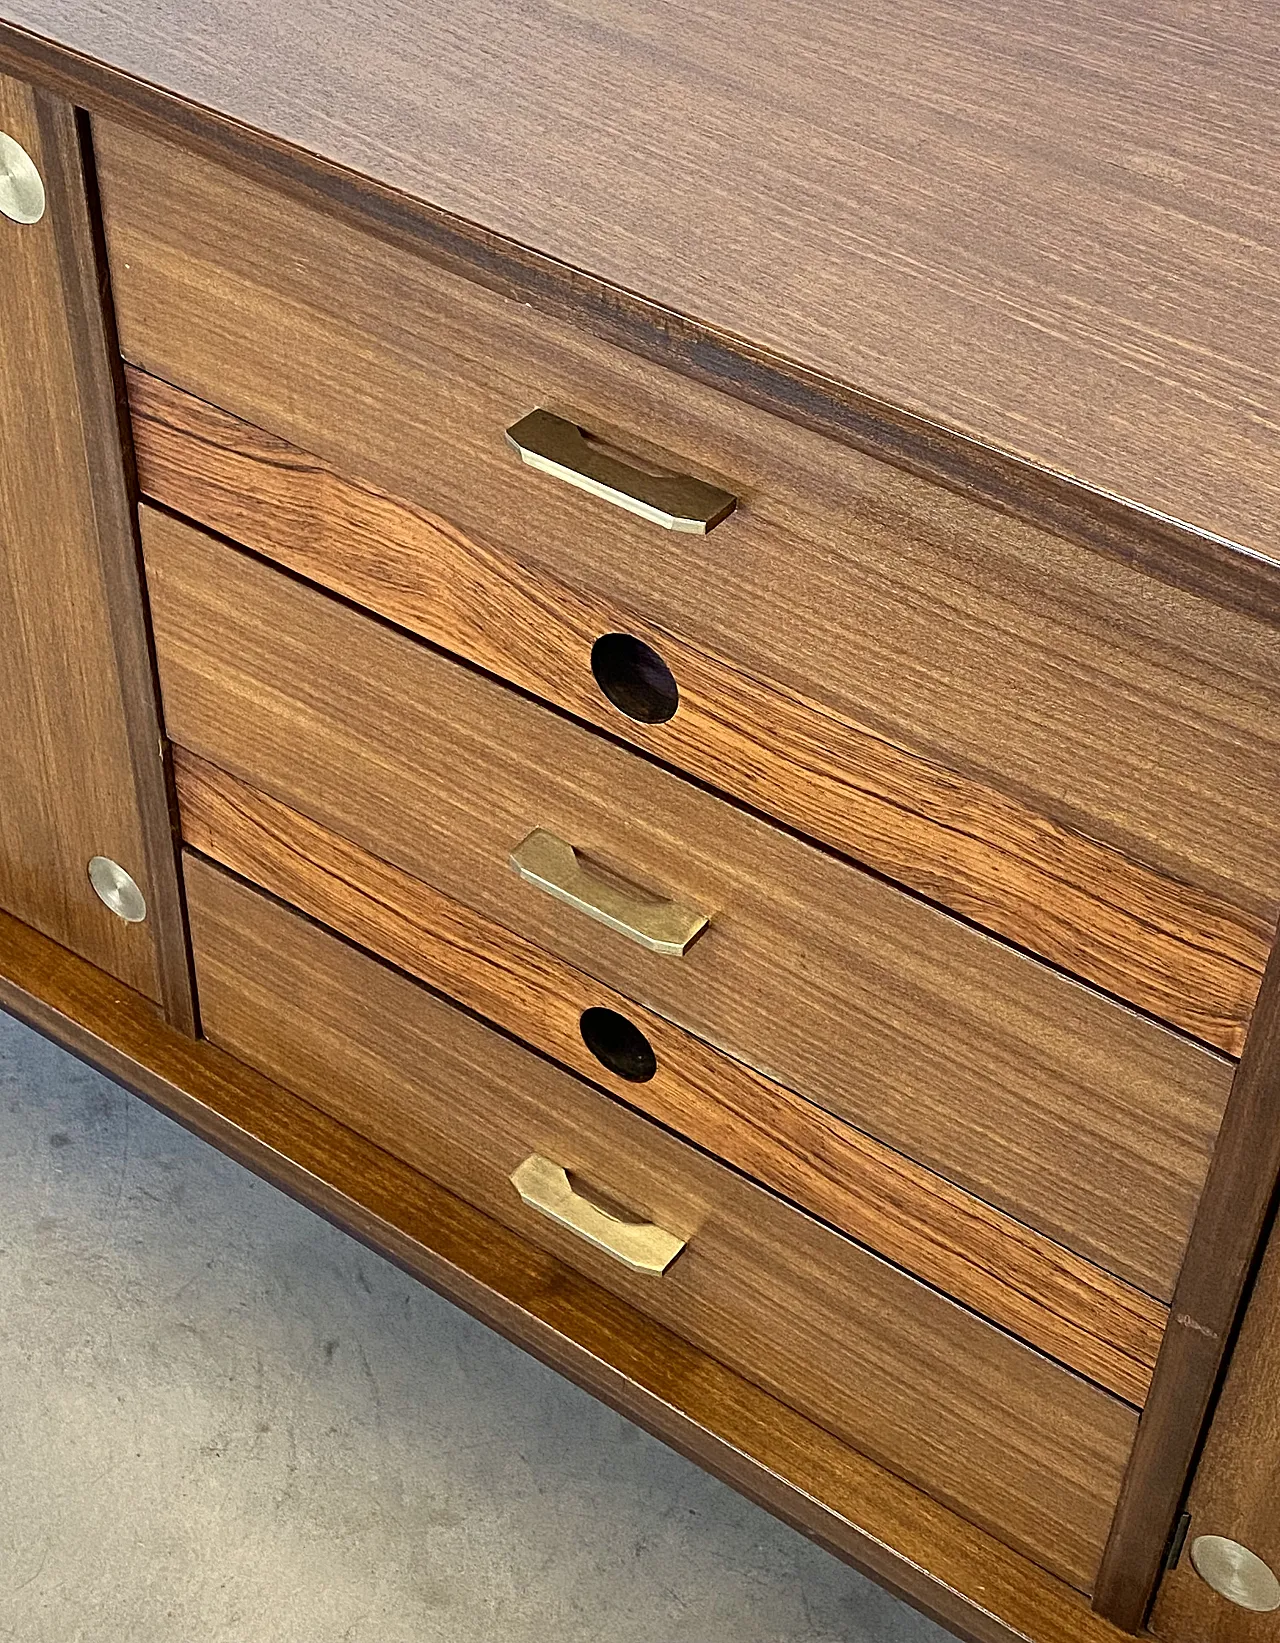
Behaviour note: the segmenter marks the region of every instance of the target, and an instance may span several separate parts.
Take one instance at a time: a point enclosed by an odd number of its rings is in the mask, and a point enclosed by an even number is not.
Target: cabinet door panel
[[[1220,1536],[1244,1546],[1280,1577],[1280,1224],[1272,1228],[1187,1500],[1190,1522],[1180,1558],[1161,1586],[1149,1625],[1163,1643],[1263,1643],[1280,1635],[1280,1608],[1251,1610],[1225,1598],[1195,1572],[1196,1540]],[[1256,1098],[1260,1106],[1273,1105],[1280,1096],[1280,990],[1269,975],[1251,1045],[1254,1058]],[[1275,1180],[1275,1149],[1267,1149],[1263,1159],[1268,1179]],[[1252,1598],[1260,1591],[1255,1568],[1245,1587]],[[1261,1150],[1266,1142],[1255,1125],[1255,1145]],[[1208,1564],[1198,1558],[1206,1573],[1213,1573]],[[1264,1600],[1280,1597],[1275,1589]]]
[[[138,573],[133,512],[123,458],[120,418],[74,111],[69,106],[0,76],[0,128],[25,151],[42,179],[46,209],[34,223],[0,218],[0,603],[6,622],[0,650],[0,905],[167,1008],[175,1023],[190,1026],[192,1013],[161,745]],[[121,864],[138,884],[148,905],[145,921],[128,923],[107,909],[89,884],[88,863],[97,855]]]

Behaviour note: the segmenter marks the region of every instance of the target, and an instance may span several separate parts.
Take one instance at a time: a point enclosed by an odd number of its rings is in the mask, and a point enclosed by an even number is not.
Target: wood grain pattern
[[[1188,921],[1159,910],[1159,926],[1185,941],[1189,971],[1223,940],[1213,909],[1229,902],[1245,949],[1227,935],[1223,956],[1233,966],[1269,943],[1280,903],[1280,810],[1271,782],[1280,709],[1280,625],[1185,594],[1124,564],[1035,531],[653,367],[509,302],[181,151],[101,123],[96,128],[123,345],[132,361],[451,524],[467,536],[666,632],[927,762],[1188,888]],[[502,429],[538,402],[581,422],[614,445],[728,486],[742,498],[738,512],[706,539],[672,544],[658,529],[521,466],[503,442]],[[1091,972],[1079,935],[1060,943],[1064,967]],[[985,837],[985,817],[964,817],[961,827]],[[1023,871],[1014,854],[1004,877]]]
[[[1096,1567],[1137,1418],[1124,1406],[503,1037],[219,870],[192,857],[185,866],[202,1021],[210,1038],[579,1270],[1068,1580],[1087,1589]],[[635,1273],[523,1205],[509,1174],[533,1152],[551,1158],[591,1190],[688,1241],[662,1277]]]
[[[336,221],[352,225],[524,304],[732,396],[1074,540],[1233,609],[1280,619],[1280,582],[1272,562],[1163,516],[1142,511],[1071,477],[1036,466],[738,336],[682,314],[356,172],[182,98],[0,19],[0,61],[20,76],[54,88],[77,105],[230,166],[241,176],[270,183]]]
[[[127,486],[94,243],[73,110],[0,78],[0,125],[32,155],[45,185],[47,209],[40,223],[22,226],[0,218],[0,415],[4,444],[0,470],[0,602],[5,614],[5,639],[0,651],[0,904],[167,1006],[174,1020],[190,1030],[194,1022],[152,672],[141,602],[133,509]],[[127,926],[104,907],[88,883],[88,862],[99,853],[119,861],[135,876],[149,902],[146,922]]]
[[[1123,1634],[1095,1615],[1074,1590],[544,1252],[530,1245],[312,1106],[206,1042],[191,1040],[168,1027],[148,1001],[37,932],[0,912],[0,1008],[8,1010],[397,1264],[972,1643],[1120,1643]]]
[[[1265,930],[1221,898],[1176,882],[1043,817],[1015,798],[949,770],[619,608],[506,556],[422,509],[340,474],[331,465],[133,368],[127,376],[142,487],[149,496],[788,822],[1228,1053],[1239,1054],[1269,946]],[[596,687],[588,663],[594,639],[621,629],[656,647],[679,681],[680,707],[674,719],[653,727],[619,714]]]
[[[1194,1477],[1185,1506],[1192,1516],[1187,1544],[1197,1535],[1221,1535],[1241,1542],[1276,1570],[1280,1570],[1280,1499],[1276,1487],[1277,1460],[1280,1455],[1280,1238],[1273,1228]],[[1196,1576],[1185,1548],[1177,1567],[1162,1579],[1149,1628],[1165,1643],[1268,1643],[1277,1630],[1276,1612],[1249,1612],[1227,1601]]]
[[[1280,951],[1269,962],[1253,1025],[1238,1069],[1172,1303],[1171,1314],[1099,1580],[1097,1600],[1109,1617],[1135,1630],[1148,1607],[1210,1403],[1231,1341],[1242,1296],[1275,1204],[1280,1175]]]
[[[696,789],[631,753],[190,527],[146,509],[144,540],[167,724],[176,742],[737,1057],[1162,1300],[1171,1288],[1230,1080],[1230,1064],[839,861]],[[515,878],[507,853],[537,825],[551,829],[622,878],[711,912],[711,926],[680,961],[658,958]]]
[[[1152,509],[1275,556],[1278,489],[1275,335],[1280,326],[1273,112],[1277,87],[1269,7],[1255,0],[1220,11],[1039,5],[1014,19],[994,0],[954,8],[923,0],[882,13],[804,1],[786,9],[682,4],[677,24],[652,0],[525,4],[517,30],[494,0],[448,0],[426,18],[407,0],[382,0],[375,25],[353,29],[346,11],[313,1],[294,9],[287,37],[270,30],[247,0],[210,0],[198,12],[158,0],[143,7],[90,0],[10,0],[14,21],[199,103],[650,298]]]
[[[180,748],[174,758],[184,837],[192,847],[489,1019],[963,1303],[1134,1404],[1143,1403],[1168,1309],[945,1182],[568,965]],[[578,1020],[586,1008],[613,1008],[641,1028],[656,1053],[658,1073],[642,1086],[614,1075],[584,1047]]]

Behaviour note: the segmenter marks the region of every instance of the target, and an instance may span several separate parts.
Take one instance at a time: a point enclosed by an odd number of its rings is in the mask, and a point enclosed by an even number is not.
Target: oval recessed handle
[[[737,500],[731,493],[687,475],[654,475],[591,445],[578,425],[542,409],[535,409],[506,430],[506,438],[526,464],[672,531],[703,535],[735,510]]]
[[[544,1157],[533,1153],[508,1177],[525,1204],[637,1272],[660,1276],[684,1248],[687,1242],[653,1223],[628,1221],[600,1207],[574,1188],[566,1169]]]
[[[678,901],[661,898],[591,868],[581,860],[573,846],[547,830],[535,829],[510,853],[509,861],[521,879],[654,952],[669,956],[682,956],[708,923],[707,915]]]

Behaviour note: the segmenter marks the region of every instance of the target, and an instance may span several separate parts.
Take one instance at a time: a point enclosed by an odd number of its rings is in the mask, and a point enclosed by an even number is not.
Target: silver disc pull
[[[126,870],[111,858],[96,856],[88,863],[88,875],[93,889],[106,907],[125,922],[136,923],[145,921],[147,911],[145,899],[136,882]]]
[[[1190,1550],[1191,1563],[1196,1573],[1212,1588],[1229,1601],[1245,1609],[1257,1612],[1268,1612],[1280,1608],[1280,1581],[1270,1567],[1258,1556],[1239,1542],[1222,1536],[1204,1535],[1193,1539]]]
[[[42,180],[34,163],[23,147],[9,135],[0,130],[0,214],[19,224],[34,224],[44,216],[46,201]]]

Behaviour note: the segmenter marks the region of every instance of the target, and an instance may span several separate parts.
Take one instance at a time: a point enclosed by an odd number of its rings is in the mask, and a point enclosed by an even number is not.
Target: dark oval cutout
[[[586,1010],[580,1018],[580,1033],[587,1048],[607,1069],[623,1079],[634,1082],[648,1081],[654,1077],[657,1069],[655,1053],[647,1038],[635,1025],[618,1012],[603,1007],[593,1007]]]
[[[679,704],[679,693],[675,678],[659,654],[641,640],[627,633],[609,633],[596,640],[591,651],[591,668],[599,688],[611,703],[629,718],[644,723],[661,723],[673,718]]]

